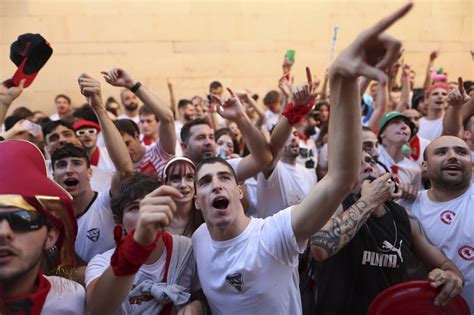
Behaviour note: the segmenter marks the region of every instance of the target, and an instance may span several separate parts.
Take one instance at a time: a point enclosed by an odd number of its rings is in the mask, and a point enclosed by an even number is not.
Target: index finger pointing
[[[463,97],[465,94],[463,83],[463,81],[462,77],[458,77],[458,86],[459,92],[460,92]]]
[[[414,3],[410,2],[405,5],[390,15],[384,18],[372,27],[367,30],[366,36],[369,37],[375,36],[383,32],[387,29],[398,20],[408,13],[412,8]]]
[[[311,89],[312,85],[312,79],[313,81],[311,71],[309,67],[306,67],[306,73],[308,84],[308,85]]]

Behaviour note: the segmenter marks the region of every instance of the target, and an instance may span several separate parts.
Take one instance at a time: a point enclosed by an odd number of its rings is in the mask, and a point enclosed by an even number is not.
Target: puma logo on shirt
[[[402,245],[403,240],[400,240],[399,247],[397,248],[388,241],[384,241],[382,244],[382,248],[397,253],[393,254],[380,253],[372,251],[363,251],[362,264],[365,265],[392,268],[399,268],[398,257],[402,263],[403,259],[401,251]]]

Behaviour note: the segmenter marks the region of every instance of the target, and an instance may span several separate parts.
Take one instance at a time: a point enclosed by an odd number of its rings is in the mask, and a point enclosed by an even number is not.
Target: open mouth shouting
[[[64,184],[66,187],[67,188],[72,188],[76,187],[79,183],[79,180],[78,180],[74,178],[66,178],[68,179],[64,180]]]
[[[223,210],[227,208],[230,202],[227,198],[222,196],[219,196],[215,198],[214,199],[212,202],[212,207],[221,210]]]

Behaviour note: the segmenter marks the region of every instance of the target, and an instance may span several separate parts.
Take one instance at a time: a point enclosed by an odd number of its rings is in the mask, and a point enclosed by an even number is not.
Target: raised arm
[[[349,209],[341,213],[337,213],[328,221],[324,227],[310,238],[311,251],[314,258],[318,261],[323,261],[334,255],[349,243],[373,212],[391,197],[392,184],[388,181],[392,175],[388,173],[380,177],[370,183],[366,181],[362,184],[361,198],[356,201]]]
[[[18,87],[13,86],[8,88],[4,85],[0,83],[0,127],[4,122],[5,118],[9,108],[12,102],[18,97],[19,97],[23,90],[23,89],[25,81],[24,79],[20,81],[20,83]]]
[[[324,100],[325,99],[327,99],[328,93],[328,83],[329,79],[328,70],[327,68],[324,77],[324,78],[320,92],[320,98]],[[364,91],[365,93],[365,88],[363,92],[362,90],[361,93],[362,95]],[[366,89],[367,87],[367,86],[365,87]],[[368,85],[368,83],[366,84]]]
[[[406,64],[403,64],[402,67],[401,88],[401,98],[395,109],[395,111],[403,112],[405,110],[409,108],[410,92],[410,66]]]
[[[237,125],[241,131],[250,152],[250,154],[243,158],[238,165],[237,176],[239,182],[243,182],[246,179],[255,175],[264,169],[267,164],[272,160],[272,156],[269,143],[268,143],[263,135],[256,127],[245,113],[241,102],[231,89],[227,88],[231,96],[226,102],[217,106],[217,111],[222,117],[236,122]]]
[[[342,52],[332,66],[329,73],[331,92],[330,98],[331,110],[329,125],[329,158],[328,173],[315,187],[302,203],[292,208],[292,226],[297,241],[301,242],[313,235],[329,220],[337,208],[358,182],[360,164],[362,152],[361,147],[360,98],[357,81],[358,76],[364,76],[378,81],[382,84],[388,83],[386,74],[374,66],[378,63],[381,69],[386,68],[398,58],[401,45],[399,41],[383,33],[387,28],[407,13],[412,7],[411,2],[384,19],[383,19],[374,26],[361,33],[353,43]]]
[[[313,102],[317,95],[316,90],[317,85],[312,82],[312,75],[310,70],[307,66],[306,71],[307,79],[308,83],[300,86],[291,87],[291,98],[294,102],[290,103],[272,132],[270,140],[270,145],[273,158],[271,162],[267,165],[263,171],[265,178],[268,178],[272,173],[281,156],[285,144],[291,134],[294,125],[300,122],[303,117],[312,109]]]
[[[430,53],[429,59],[425,74],[425,79],[423,84],[423,88],[425,89],[432,85],[431,69],[433,67],[434,63],[434,62],[439,55],[439,50],[435,50]]]
[[[255,123],[256,127],[261,130],[261,128],[264,123],[266,118],[263,110],[259,104],[251,97],[247,91],[244,92],[236,93],[240,100],[245,105],[250,106],[254,110],[258,117],[257,121]]]
[[[373,112],[368,122],[368,127],[369,127],[373,130],[378,130],[379,124],[379,122],[382,117],[387,110],[388,106],[388,98],[389,92],[387,84],[381,84],[379,83],[377,87],[378,90],[377,93],[375,101],[375,107]]]
[[[443,135],[450,135],[460,137],[463,130],[463,112],[464,104],[472,101],[469,96],[465,92],[463,86],[463,81],[460,76],[458,79],[458,89],[453,90],[448,93],[447,100],[449,107],[446,112],[443,118]]]
[[[171,197],[173,196],[178,197],[182,195],[177,189],[167,186],[161,186],[143,198],[140,202],[136,229],[133,235],[129,234],[122,239],[115,251],[114,255],[111,260],[111,264],[101,276],[91,282],[86,289],[87,309],[92,314],[117,314],[123,302],[132,288],[134,278],[139,269],[146,261],[156,246],[158,239],[158,233],[162,227],[167,226],[171,221],[176,210],[176,206]]]
[[[88,102],[94,111],[99,121],[107,150],[116,169],[111,182],[111,194],[114,195],[117,193],[120,183],[120,181],[129,176],[133,173],[133,168],[132,161],[129,155],[126,147],[119,132],[108,115],[101,95],[101,89],[100,82],[86,74],[82,74],[78,79],[79,85],[81,92],[86,98]]]
[[[177,115],[178,115],[177,109],[177,105],[176,98],[174,90],[174,86],[173,82],[169,79],[167,80],[167,84],[170,96],[170,107],[176,119],[178,119]]]
[[[159,120],[159,140],[162,147],[169,154],[174,155],[176,146],[176,137],[173,113],[169,107],[158,97],[144,86],[140,84],[137,90],[134,92],[144,105],[151,109]],[[125,70],[118,68],[114,68],[107,72],[101,72],[104,76],[105,79],[109,84],[130,89],[135,86],[136,88],[139,82],[132,79],[132,78]]]
[[[461,293],[464,285],[464,279],[461,273],[451,260],[450,260],[435,246],[431,242],[427,237],[425,232],[420,222],[411,212],[407,210],[410,222],[412,239],[412,249],[414,253],[423,264],[430,269],[435,268],[428,274],[428,279],[432,287],[441,287],[441,290],[433,302],[437,305],[446,305],[454,297],[458,294]]]

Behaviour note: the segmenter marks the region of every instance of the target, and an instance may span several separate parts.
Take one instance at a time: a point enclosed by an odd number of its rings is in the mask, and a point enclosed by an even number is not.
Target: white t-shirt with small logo
[[[441,249],[446,256],[455,263],[465,278],[465,283],[464,290],[462,294],[468,303],[472,312],[474,312],[474,186],[471,185],[469,189],[462,195],[452,200],[445,202],[435,202],[430,199],[426,190],[419,193],[417,198],[410,208],[413,213],[420,221],[426,231],[428,237],[434,245]]]
[[[291,225],[291,207],[277,213],[273,216],[263,219],[252,218],[245,230],[238,236],[232,239],[224,241],[215,241],[211,238],[206,224],[201,225],[192,236],[193,249],[197,265],[201,286],[210,306],[212,314],[241,315],[245,314],[274,315],[302,314],[302,309],[299,288],[298,263],[298,254],[303,252],[306,247],[306,242],[298,244]]]
[[[114,220],[110,204],[111,199],[109,190],[98,193],[96,198],[81,216],[77,218],[78,231],[75,244],[75,249],[76,253],[83,261],[88,262],[96,255],[103,253],[115,246],[113,231],[116,224]]]

